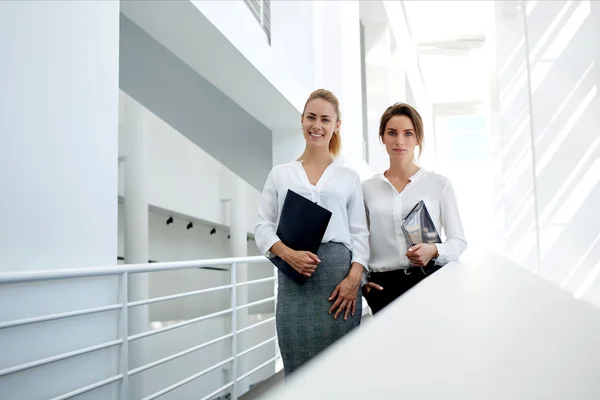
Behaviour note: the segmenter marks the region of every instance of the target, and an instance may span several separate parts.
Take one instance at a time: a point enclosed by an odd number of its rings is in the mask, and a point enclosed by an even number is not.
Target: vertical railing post
[[[264,28],[264,0],[259,0],[260,11],[260,15],[259,20],[260,20],[261,28],[265,29]]]
[[[232,288],[231,289],[231,310],[232,308],[231,316],[232,342],[231,346],[233,359],[232,362],[232,380],[233,382],[231,400],[237,400],[238,396],[237,390],[238,388],[237,382],[238,374],[237,340],[237,284],[236,263],[232,263],[230,271],[230,276]]]
[[[120,311],[118,331],[122,343],[120,348],[119,361],[119,373],[123,376],[120,387],[119,400],[128,400],[129,396],[128,377],[128,369],[129,371],[128,360],[129,357],[128,350],[128,273],[124,272],[119,277],[119,301],[122,307]]]

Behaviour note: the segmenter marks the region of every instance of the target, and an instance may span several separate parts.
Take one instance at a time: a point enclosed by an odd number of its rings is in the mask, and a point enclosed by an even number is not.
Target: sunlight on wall
[[[488,247],[490,244],[486,234],[481,234],[488,231],[488,221],[492,218],[493,200],[493,186],[491,158],[491,138],[486,117],[482,115],[459,115],[455,116],[438,117],[435,119],[438,165],[437,172],[449,178],[454,186],[457,195],[461,217],[464,225],[466,237],[469,244]]]

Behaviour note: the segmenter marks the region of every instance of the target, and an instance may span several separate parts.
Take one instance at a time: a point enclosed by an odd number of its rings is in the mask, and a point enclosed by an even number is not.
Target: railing
[[[269,44],[271,44],[271,30],[270,17],[271,19],[270,10],[270,0],[244,0],[244,1],[255,17],[261,26],[265,33],[267,37]]]
[[[202,400],[208,400],[219,394],[229,390],[232,399],[238,399],[238,386],[241,381],[278,360],[278,354],[238,377],[238,362],[239,358],[277,340],[275,335],[256,345],[242,351],[238,350],[238,335],[273,321],[272,317],[249,326],[239,329],[237,323],[238,311],[262,304],[275,301],[275,296],[245,304],[237,305],[237,288],[267,282],[275,282],[277,274],[271,277],[237,283],[238,274],[237,269],[239,264],[254,264],[267,261],[263,256],[257,257],[231,258],[195,261],[153,263],[149,264],[134,264],[97,268],[0,274],[0,289],[6,284],[14,284],[112,276],[118,276],[118,303],[103,306],[0,322],[0,330],[7,329],[117,310],[119,311],[118,327],[119,337],[114,340],[1,369],[0,378],[53,363],[101,350],[115,347],[119,347],[118,374],[53,398],[52,400],[64,400],[92,391],[113,383],[119,383],[119,400],[134,400],[130,396],[129,378],[150,369],[225,340],[231,339],[231,353],[228,358],[163,389],[143,398],[143,400],[156,399],[212,371],[231,363],[232,379],[225,385],[203,397]],[[129,369],[129,344],[140,339],[172,330],[224,315],[229,315],[231,319],[231,332],[225,335],[133,369]],[[130,334],[128,312],[131,308],[223,290],[230,290],[230,308],[201,316],[168,326],[135,334]],[[230,265],[230,283],[226,285],[136,301],[129,301],[128,281],[132,274],[195,269],[201,267]]]

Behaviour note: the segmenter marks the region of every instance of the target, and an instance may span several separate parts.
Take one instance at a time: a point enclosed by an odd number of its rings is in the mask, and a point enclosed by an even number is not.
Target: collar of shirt
[[[424,174],[425,172],[424,170],[421,166],[410,178],[409,176],[409,181],[410,183],[418,181]],[[389,179],[385,176],[385,172],[383,172],[378,175],[380,179],[389,184],[393,186]]]

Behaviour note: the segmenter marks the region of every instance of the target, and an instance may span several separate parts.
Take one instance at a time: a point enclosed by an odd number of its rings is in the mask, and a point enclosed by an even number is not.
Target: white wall
[[[151,206],[185,215],[195,220],[201,220],[209,223],[229,225],[227,205],[220,200],[231,197],[231,185],[235,175],[220,163],[170,126],[150,112],[146,111],[148,135],[147,176],[148,201]],[[247,231],[253,233],[256,222],[258,206],[261,198],[261,192],[246,183],[247,199]],[[123,197],[123,174],[120,170],[119,183],[119,195]],[[120,92],[121,101],[134,101],[124,93]],[[119,143],[124,143],[124,135],[129,134],[121,129]],[[121,156],[127,153],[122,144],[119,150]]]
[[[315,69],[311,67],[310,55],[313,55],[317,45],[316,41],[322,41],[322,37],[317,37],[315,27],[314,6],[312,1],[296,0],[289,1],[270,1],[271,47],[273,53],[308,90],[315,88]]]
[[[496,101],[500,124],[497,153],[502,159],[503,173],[497,192],[499,207],[505,209],[506,253],[522,264],[535,270],[537,265],[539,239],[539,274],[581,297],[600,306],[600,218],[597,206],[600,202],[600,137],[599,100],[597,95],[600,73],[597,63],[600,55],[600,3],[587,1],[529,2],[526,11],[526,28],[521,11],[508,2],[498,3],[496,43],[497,52],[498,94]]]
[[[285,52],[286,56],[282,57],[283,51],[280,46],[280,38],[274,39],[274,48],[269,45],[265,33],[257,22],[251,11],[243,1],[230,1],[226,2],[213,0],[194,2],[194,4],[202,13],[254,66],[258,70],[269,80],[274,87],[286,97],[289,102],[299,110],[303,107],[307,89],[305,80],[308,75],[301,77],[291,72],[288,65],[293,65],[294,61],[286,57],[293,56],[291,49]],[[294,29],[287,29],[274,20],[281,15],[283,5],[275,4],[280,2],[271,2],[272,13],[273,34],[284,32],[285,37],[294,43],[298,43],[298,38],[303,37],[304,29],[294,33]],[[289,6],[297,10],[305,10],[302,5],[296,4]]]
[[[44,270],[116,265],[117,194],[119,2],[0,2],[0,73],[2,84],[0,92],[0,183],[4,189],[0,202],[4,220],[0,227],[0,271]],[[0,369],[40,358],[47,357],[116,339],[116,312],[9,329],[0,330]],[[116,303],[116,281],[112,279],[85,279],[70,283],[55,282],[37,285],[11,285],[0,289],[0,320],[15,319]],[[117,374],[115,358],[117,347],[0,378],[0,391],[5,399],[48,399]],[[90,399],[110,399],[114,387],[107,386],[84,397]]]

